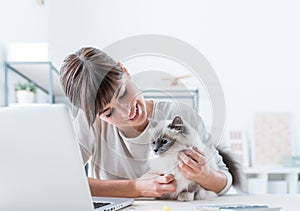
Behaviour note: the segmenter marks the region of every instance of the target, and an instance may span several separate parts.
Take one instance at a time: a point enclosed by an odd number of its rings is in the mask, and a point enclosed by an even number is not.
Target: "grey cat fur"
[[[179,201],[190,201],[196,199],[205,199],[218,196],[217,194],[211,191],[206,190],[197,183],[186,178],[183,175],[177,166],[178,164],[178,154],[180,151],[190,149],[195,146],[205,153],[203,154],[208,158],[206,162],[209,167],[216,170],[218,169],[215,158],[212,154],[216,152],[212,144],[208,144],[205,140],[200,140],[197,131],[181,119],[181,117],[177,116],[171,121],[166,120],[158,123],[154,129],[153,134],[153,139],[151,143],[155,159],[150,160],[150,166],[152,170],[158,171],[161,173],[170,173],[174,174],[177,184],[176,192],[165,194],[160,199],[176,199]],[[227,151],[218,150],[230,172],[233,178],[233,185],[237,187],[238,189],[243,190],[242,185],[243,180],[239,164]]]

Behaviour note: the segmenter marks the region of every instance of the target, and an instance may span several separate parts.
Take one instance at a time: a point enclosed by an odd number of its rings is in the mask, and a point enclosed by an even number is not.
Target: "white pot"
[[[25,104],[34,103],[35,93],[28,91],[24,90],[20,90],[16,92],[17,102],[21,104]]]

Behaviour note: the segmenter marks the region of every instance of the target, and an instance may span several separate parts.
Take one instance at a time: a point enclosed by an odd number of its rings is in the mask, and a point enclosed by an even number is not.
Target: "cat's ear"
[[[180,116],[177,116],[173,119],[172,124],[173,125],[183,125],[183,121]]]
[[[183,121],[181,117],[177,116],[173,119],[173,120],[171,124],[167,126],[170,127],[168,128],[174,129],[180,132],[182,132],[184,130]]]

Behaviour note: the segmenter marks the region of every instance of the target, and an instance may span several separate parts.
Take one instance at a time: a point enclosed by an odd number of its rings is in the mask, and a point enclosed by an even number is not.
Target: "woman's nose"
[[[121,114],[122,117],[127,118],[130,116],[133,111],[134,111],[135,107],[136,104],[134,100],[132,101],[131,101],[127,103],[123,103],[119,105],[120,110]]]

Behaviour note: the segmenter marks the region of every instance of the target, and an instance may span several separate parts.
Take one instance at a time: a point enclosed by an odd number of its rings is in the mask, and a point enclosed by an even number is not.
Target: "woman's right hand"
[[[140,178],[136,180],[135,181],[135,187],[137,192],[140,197],[160,197],[164,194],[166,193],[175,192],[176,190],[176,183],[175,179],[173,175],[169,174],[166,175],[151,171],[149,171]]]

